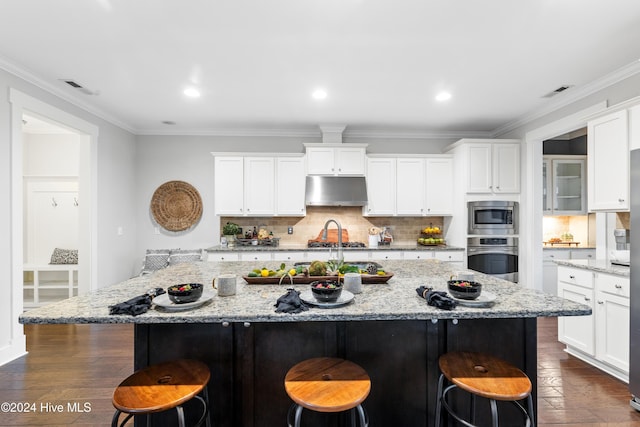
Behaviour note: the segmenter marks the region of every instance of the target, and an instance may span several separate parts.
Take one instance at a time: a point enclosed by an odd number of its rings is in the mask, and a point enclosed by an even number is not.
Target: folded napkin
[[[166,293],[162,288],[156,288],[150,290],[145,294],[133,298],[124,302],[109,306],[109,314],[127,314],[135,316],[145,313],[151,306],[153,297]]]
[[[416,289],[417,294],[427,300],[428,305],[434,306],[441,309],[446,310],[453,310],[458,304],[458,302],[452,299],[446,292],[442,291],[435,291],[431,288],[421,286]]]
[[[288,288],[287,293],[279,297],[275,305],[276,309],[275,312],[289,313],[293,314],[308,310],[308,306],[300,299],[300,292],[292,288]]]

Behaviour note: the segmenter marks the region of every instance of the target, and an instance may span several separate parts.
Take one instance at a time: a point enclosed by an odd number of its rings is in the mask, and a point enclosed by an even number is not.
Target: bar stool
[[[295,365],[287,372],[284,382],[286,392],[294,402],[288,411],[287,420],[289,427],[299,427],[303,408],[318,412],[333,413],[351,410],[351,423],[355,427],[356,411],[361,427],[368,427],[368,418],[361,404],[368,396],[371,388],[371,381],[366,371],[358,365],[352,362],[339,358],[319,357],[305,360]]]
[[[151,425],[149,414],[160,412],[175,408],[177,413],[179,426],[185,427],[184,413],[182,405],[186,402],[196,397],[203,405],[203,412],[197,424],[199,427],[206,419],[206,426],[210,427],[209,410],[209,403],[207,385],[210,378],[210,371],[204,363],[194,360],[181,359],[149,366],[134,373],[121,382],[114,392],[112,402],[116,410],[112,420],[112,427],[117,427],[119,418],[122,413],[127,413],[126,417],[120,425],[121,427],[132,417],[136,415],[147,415],[147,426]]]
[[[436,410],[436,427],[441,426],[441,409],[443,408],[454,418],[462,424],[469,427],[475,427],[475,397],[479,396],[489,399],[493,426],[498,427],[498,415],[496,401],[510,401],[523,413],[527,427],[534,427],[534,417],[533,400],[531,395],[532,385],[527,375],[519,369],[505,361],[487,354],[470,352],[450,352],[439,357],[439,365],[441,373],[438,384]],[[455,388],[459,388],[470,393],[470,401],[471,422],[465,420],[455,413],[446,400],[448,392]],[[518,401],[527,398],[527,411]],[[445,377],[451,384],[444,388],[444,381]]]

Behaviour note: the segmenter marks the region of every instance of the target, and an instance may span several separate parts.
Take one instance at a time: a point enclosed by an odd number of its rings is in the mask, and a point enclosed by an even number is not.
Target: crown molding
[[[277,137],[300,138],[321,138],[321,131],[315,125],[307,129],[294,129],[280,128],[276,129],[268,128],[233,128],[182,130],[171,130],[145,129],[136,131],[136,135],[145,136],[211,136],[234,137]]]
[[[586,97],[633,76],[640,73],[640,60],[637,60],[585,85],[572,88],[554,97],[551,101],[540,108],[532,111],[515,120],[495,129],[492,133],[492,137],[498,137],[514,130],[526,124],[580,100]]]
[[[412,139],[433,140],[450,139],[473,138],[488,138],[492,137],[493,133],[488,131],[414,131],[388,130],[382,129],[374,130],[361,129],[359,130],[346,130],[343,137],[350,138],[377,139]]]
[[[18,66],[8,60],[7,58],[0,55],[0,68],[9,73],[49,93],[54,95],[71,104],[130,133],[136,134],[135,129],[128,124],[93,106],[79,98],[72,95],[47,81],[37,76],[32,72],[24,68]]]

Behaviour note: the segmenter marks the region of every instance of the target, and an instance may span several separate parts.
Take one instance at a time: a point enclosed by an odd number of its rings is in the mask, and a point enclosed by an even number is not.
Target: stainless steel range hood
[[[307,206],[363,206],[367,204],[367,193],[365,177],[359,176],[307,176],[306,181],[306,193],[305,200]]]

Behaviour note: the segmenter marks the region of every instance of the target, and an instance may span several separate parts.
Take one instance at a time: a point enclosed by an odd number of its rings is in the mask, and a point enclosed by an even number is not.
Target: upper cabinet
[[[305,174],[306,176],[304,157],[299,156],[295,157],[276,157],[276,215],[285,216],[304,216],[306,212],[305,201]]]
[[[629,199],[629,137],[628,114],[627,110],[622,110],[597,118],[588,122],[588,204],[589,211],[628,211],[630,206]]]
[[[520,140],[466,139],[462,139],[452,145],[450,150],[458,157],[466,175],[466,193],[502,194],[511,193],[520,193]]]
[[[367,181],[368,203],[363,212],[366,216],[411,216],[452,215],[453,209],[453,165],[451,156],[437,156],[383,157],[369,156],[367,160]]]
[[[586,193],[586,156],[545,156],[543,160],[543,213],[546,215],[582,215],[587,212]]]
[[[216,155],[214,162],[214,208],[216,215],[239,216],[304,216],[305,212],[304,194],[305,190],[305,165],[303,156],[285,156],[281,157],[263,156],[236,156]]]
[[[365,168],[366,158],[365,154],[366,148],[366,144],[305,144],[307,161],[307,175],[365,175]]]

